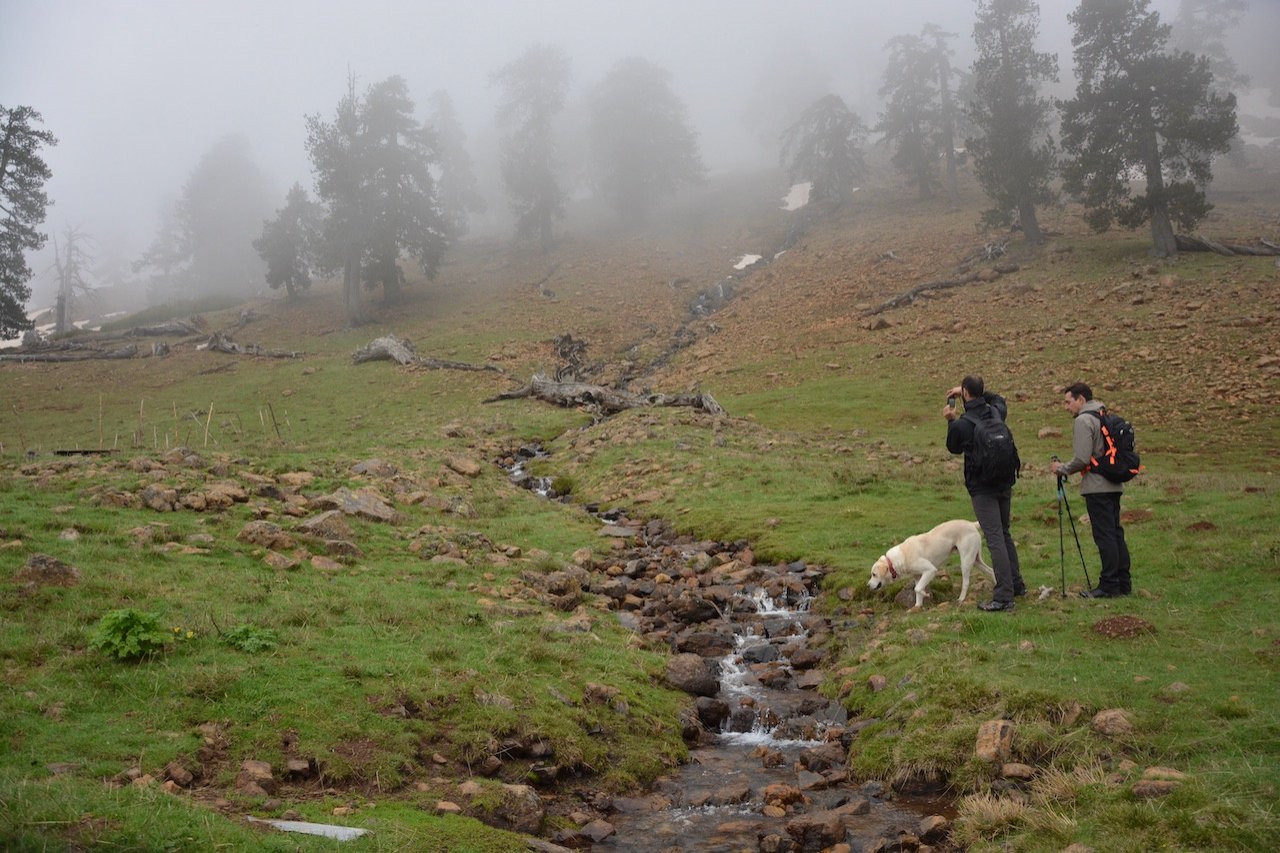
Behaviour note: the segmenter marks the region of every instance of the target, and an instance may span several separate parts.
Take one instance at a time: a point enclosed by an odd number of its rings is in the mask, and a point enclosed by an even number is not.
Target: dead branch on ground
[[[976,282],[988,282],[996,280],[1005,274],[1015,272],[1020,268],[1015,264],[1004,264],[989,268],[972,272],[957,278],[931,282],[919,285],[872,308],[862,311],[863,316],[875,315],[913,302],[926,292],[953,288]]]
[[[467,371],[478,371],[503,372],[499,367],[492,365],[480,365],[421,356],[417,355],[411,342],[392,336],[384,336],[375,339],[352,354],[354,365],[371,361],[390,360],[402,365],[422,367],[430,369],[449,369]]]
[[[481,402],[486,403],[531,397],[563,407],[587,407],[608,416],[628,409],[658,407],[691,407],[713,415],[722,415],[726,412],[710,394],[698,393],[669,395],[660,393],[636,394],[603,386],[576,382],[557,382],[536,373],[526,386],[498,394]]]
[[[1254,246],[1214,241],[1202,236],[1174,235],[1176,246],[1179,251],[1196,252],[1211,252],[1226,256],[1280,256],[1280,246],[1263,239],[1259,240],[1259,245]]]
[[[221,352],[226,354],[256,356],[276,358],[298,358],[306,354],[304,352],[269,349],[264,348],[257,344],[241,344],[234,341],[224,332],[216,332],[209,338],[206,346],[210,351]]]

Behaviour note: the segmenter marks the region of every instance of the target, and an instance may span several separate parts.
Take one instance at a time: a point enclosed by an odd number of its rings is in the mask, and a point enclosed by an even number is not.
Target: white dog
[[[874,563],[868,585],[873,591],[898,578],[899,574],[919,576],[915,586],[916,608],[921,607],[926,589],[942,565],[954,550],[960,554],[962,583],[959,600],[964,601],[969,587],[971,570],[975,564],[995,585],[994,571],[981,560],[982,533],[978,523],[966,520],[951,520],[942,523],[925,533],[912,536],[892,547]]]

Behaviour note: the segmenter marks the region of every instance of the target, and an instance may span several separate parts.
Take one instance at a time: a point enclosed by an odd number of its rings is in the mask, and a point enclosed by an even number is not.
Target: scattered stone
[[[236,780],[236,785],[239,790],[251,796],[262,796],[272,793],[276,787],[276,783],[271,765],[267,762],[255,760],[244,760]]]
[[[301,533],[327,540],[352,540],[355,534],[343,513],[337,509],[326,511],[304,521],[297,525],[296,530]]]
[[[976,756],[981,760],[993,763],[1005,763],[1011,755],[1012,743],[1015,728],[1013,722],[1008,720],[990,720],[982,723],[978,731],[975,749]]]
[[[924,818],[919,822],[917,835],[922,839],[929,841],[937,840],[946,832],[950,825],[948,819],[940,815],[932,815]]]
[[[1063,434],[1061,429],[1057,427],[1045,426],[1038,430],[1037,435],[1039,439],[1056,438],[1060,438]]]
[[[1091,722],[1091,728],[1099,734],[1111,737],[1117,737],[1131,734],[1134,728],[1126,713],[1120,709],[1107,709],[1096,713]]]
[[[15,574],[13,580],[22,583],[31,583],[41,586],[71,587],[79,582],[81,575],[77,569],[49,555],[37,553],[31,555],[26,562]]]
[[[358,463],[351,468],[352,474],[384,478],[392,478],[398,473],[398,467],[379,458],[373,458]]]
[[[451,470],[465,477],[474,479],[480,475],[483,469],[482,465],[475,460],[463,457],[451,456],[445,462],[446,466]]]
[[[1158,766],[1153,766],[1146,769],[1143,774],[1143,778],[1149,780],[1182,782],[1187,780],[1190,777],[1186,774],[1173,768]]]
[[[269,567],[276,570],[287,571],[292,571],[298,568],[301,563],[297,557],[280,553],[276,551],[269,551],[264,559],[264,563]]]
[[[451,801],[443,800],[435,803],[435,813],[438,815],[460,815],[463,811],[461,806]]]
[[[246,523],[237,536],[237,540],[243,542],[272,550],[280,549],[285,550],[293,548],[296,544],[292,537],[278,525],[268,521],[257,520]]]
[[[286,776],[292,779],[304,779],[311,778],[314,774],[314,769],[311,762],[307,759],[291,758],[286,761],[285,770]]]
[[[872,674],[867,681],[867,686],[870,691],[875,692],[879,692],[885,689],[887,685],[887,680],[885,676],[878,674]]]
[[[1177,789],[1180,783],[1172,780],[1162,780],[1144,779],[1135,783],[1131,789],[1134,796],[1140,799],[1152,799],[1167,796]]]
[[[194,780],[194,775],[188,770],[176,761],[172,761],[166,766],[163,772],[164,777],[178,786],[182,788],[190,788]]]
[[[1011,779],[1021,781],[1029,781],[1034,777],[1035,773],[1034,768],[1027,764],[1012,762],[1003,764],[1001,771],[1001,776],[1006,779]]]
[[[68,528],[61,531],[58,538],[62,541],[74,542],[80,539],[80,532],[74,528]]]

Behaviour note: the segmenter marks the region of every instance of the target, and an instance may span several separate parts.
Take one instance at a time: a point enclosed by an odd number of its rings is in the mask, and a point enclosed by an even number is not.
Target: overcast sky
[[[537,42],[559,45],[572,57],[575,88],[591,86],[621,57],[640,55],[671,71],[673,86],[686,104],[712,172],[739,167],[764,155],[742,121],[756,79],[790,59],[828,71],[833,89],[870,123],[874,121],[886,40],[932,21],[956,33],[957,65],[968,66],[973,4],[964,0],[433,0],[341,3],[316,0],[0,0],[0,105],[32,105],[61,142],[44,155],[53,171],[46,231],[77,225],[135,258],[153,234],[161,201],[175,197],[202,154],[229,132],[247,137],[256,160],[284,190],[297,179],[310,189],[303,116],[315,112],[330,118],[351,69],[361,88],[396,73],[404,77],[423,117],[428,96],[437,89],[449,90],[472,141],[491,135],[495,92],[488,84],[489,73]],[[1074,0],[1041,0],[1043,48],[1058,53],[1063,78],[1071,79],[1070,37],[1066,17]],[[1269,39],[1274,78],[1280,0],[1256,0],[1241,38]],[[1153,5],[1170,21],[1178,0],[1155,0]]]

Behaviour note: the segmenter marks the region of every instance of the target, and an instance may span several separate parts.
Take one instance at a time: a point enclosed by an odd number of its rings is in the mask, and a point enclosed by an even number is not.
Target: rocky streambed
[[[845,762],[855,738],[872,720],[850,719],[842,705],[819,694],[832,624],[809,608],[825,570],[805,563],[769,564],[757,560],[748,542],[705,541],[678,534],[661,520],[634,520],[617,511],[584,507],[601,521],[600,535],[613,545],[606,560],[579,552],[573,566],[533,580],[551,597],[578,589],[607,597],[622,624],[672,653],[666,672],[667,682],[695,697],[681,723],[691,760],[640,797],[593,797],[570,817],[577,828],[558,831],[551,841],[561,847],[664,853],[675,851],[719,851],[922,850],[945,849],[947,821],[937,803],[899,797],[882,782],[851,779]],[[501,461],[518,484],[554,498],[551,480],[528,475],[524,463],[542,451],[526,447]]]

